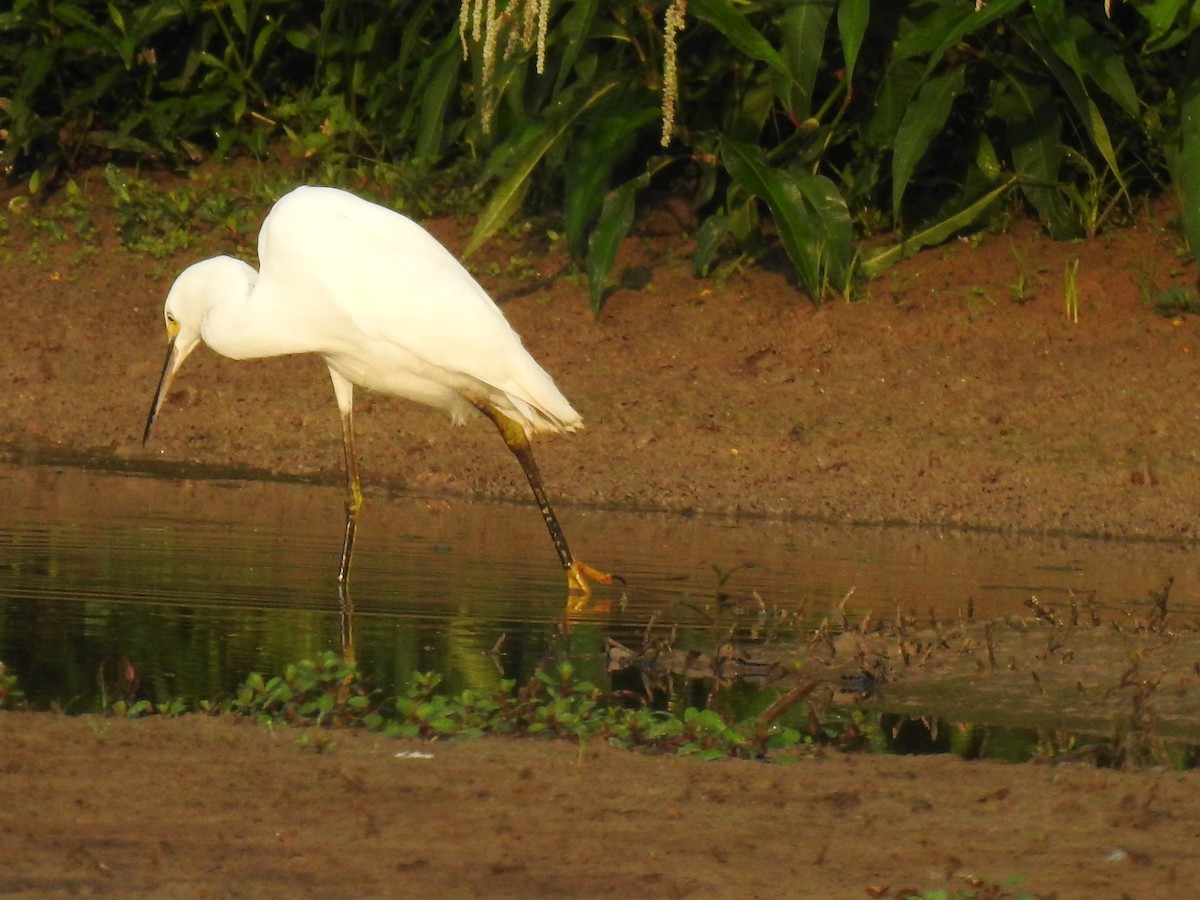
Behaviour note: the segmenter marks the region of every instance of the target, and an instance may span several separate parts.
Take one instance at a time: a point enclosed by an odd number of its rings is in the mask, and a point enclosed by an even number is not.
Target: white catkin
[[[486,0],[474,0],[473,15],[473,19],[472,40],[477,43],[481,40],[484,21],[486,16],[485,9]]]
[[[538,7],[538,25],[537,58],[536,70],[539,75],[543,74],[545,69],[546,43],[551,0],[539,0]],[[527,4],[533,0],[526,0]]]
[[[486,19],[483,44],[481,113],[482,127],[485,133],[490,132],[490,128],[493,109],[493,102],[491,96],[491,83],[494,70],[496,47],[498,36],[498,18],[495,11],[495,0],[486,0]]]
[[[677,33],[685,28],[686,0],[673,0],[666,12],[664,22],[664,48],[661,146],[665,147],[669,145],[674,126],[677,97]]]
[[[519,47],[527,51],[532,48],[535,34],[537,42],[536,71],[540,76],[545,70],[547,36],[552,0],[461,0],[459,30],[465,60],[469,58],[472,44],[482,47],[480,96],[479,101],[481,121],[485,132],[490,130],[494,101],[491,90],[499,41],[504,35],[503,60],[509,60]]]
[[[471,15],[471,8],[472,0],[462,0],[460,9],[459,30],[460,42],[462,46],[463,56],[465,62],[469,57],[469,46],[467,38],[467,34]]]

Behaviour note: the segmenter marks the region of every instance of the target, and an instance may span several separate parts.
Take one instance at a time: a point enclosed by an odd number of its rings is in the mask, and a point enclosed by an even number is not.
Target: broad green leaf
[[[830,283],[844,284],[852,254],[850,218],[845,204],[835,186],[823,177],[799,170],[782,170],[771,167],[758,147],[724,138],[721,148],[722,161],[732,178],[748,193],[765,201],[770,209],[784,248],[814,303],[819,303]]]
[[[1151,32],[1145,43],[1145,49],[1149,52],[1166,50],[1177,45],[1188,37],[1197,24],[1197,12],[1194,0],[1153,0],[1133,5],[1137,10],[1150,24]],[[1190,14],[1187,21],[1180,22],[1180,13],[1190,7]]]
[[[847,79],[852,77],[870,18],[870,0],[842,0],[838,5],[838,26],[841,39]]]
[[[1066,12],[1063,0],[1029,0],[1035,19],[1047,43],[1058,57],[1063,62],[1081,79],[1084,74],[1077,46],[1068,24]]]
[[[771,44],[729,0],[691,0],[688,6],[688,12],[715,28],[739,51],[748,57],[765,63],[777,70],[786,70],[783,60]]]
[[[1017,32],[1039,56],[1063,89],[1068,99],[1075,108],[1086,130],[1112,173],[1122,192],[1127,194],[1127,189],[1123,175],[1118,165],[1116,155],[1106,123],[1079,76],[1065,65],[1040,34],[1026,28],[1014,28]]]
[[[1140,115],[1140,105],[1137,91],[1123,60],[1121,50],[1080,16],[1074,16],[1071,20],[1077,31],[1077,42],[1084,72],[1135,121]]]
[[[1079,234],[1079,223],[1059,189],[1060,171],[1064,156],[1061,132],[1062,120],[1054,100],[1045,90],[1039,89],[1022,79],[1010,76],[1006,79],[1005,90],[997,97],[995,112],[1007,124],[1007,138],[1012,159],[1023,192],[1053,237],[1064,240]]]
[[[61,3],[52,5],[51,9],[53,16],[65,24],[84,29],[95,34],[101,34],[101,30],[97,26],[89,13],[75,4]]]
[[[244,35],[248,33],[249,27],[247,12],[244,0],[228,0],[228,4],[230,12],[239,31]]]
[[[251,62],[256,65],[262,58],[264,52],[269,45],[271,40],[280,25],[279,20],[272,19],[262,28],[258,32],[253,43],[251,55]]]
[[[785,94],[790,112],[798,120],[808,119],[813,107],[813,94],[817,73],[823,58],[828,24],[833,12],[833,0],[802,1],[788,7],[781,18],[780,24],[782,35],[782,57],[789,72],[791,84]]]
[[[957,2],[943,3],[940,8],[920,21],[919,26],[913,28],[897,41],[892,50],[892,60],[917,58],[925,61],[927,75],[936,70],[949,50],[961,43],[966,35],[989,26],[1028,0],[991,0],[979,11],[967,0]]]
[[[661,111],[658,106],[636,108],[637,98],[624,93],[604,104],[589,117],[582,134],[575,136],[565,170],[564,223],[569,247],[576,256],[582,255],[584,234],[604,202],[612,183],[614,169],[628,158],[639,131],[660,119]]]
[[[600,0],[575,0],[570,6],[562,21],[562,29],[564,33],[565,48],[559,73],[557,89],[561,90],[566,80],[570,75],[579,54],[590,35],[600,6]]]
[[[955,97],[962,89],[966,70],[960,66],[926,81],[918,91],[909,105],[896,135],[892,169],[892,204],[893,216],[898,223],[901,219],[901,200],[916,167],[946,123]]]
[[[599,218],[589,237],[588,244],[587,267],[591,305],[594,314],[599,315],[605,300],[604,291],[621,242],[627,234],[634,219],[636,193],[648,186],[656,174],[675,161],[674,157],[662,155],[649,160],[645,171],[609,193],[603,201]]]
[[[575,105],[564,103],[558,118],[537,125],[533,138],[527,141],[520,157],[514,160],[508,175],[499,184],[479,217],[463,255],[467,258],[508,221],[520,205],[530,186],[530,177],[541,160],[568,132],[572,124],[579,115],[593,106],[618,84],[614,81],[599,86],[583,103]]]
[[[593,314],[598,316],[604,304],[604,292],[608,275],[614,264],[621,241],[628,232],[634,218],[636,192],[639,188],[640,178],[628,182],[608,194],[603,203],[599,219],[589,238],[588,244],[587,267],[590,300]]]
[[[879,250],[863,259],[861,266],[864,275],[872,277],[892,265],[913,255],[925,247],[939,244],[968,227],[997,200],[1016,183],[1016,178],[1011,178],[959,212],[918,232],[908,235],[900,243]]]
[[[436,159],[440,154],[442,147],[442,138],[449,106],[458,88],[458,78],[462,63],[456,35],[450,35],[445,39],[433,58],[431,74],[424,83],[417,129],[417,138],[413,156],[419,159]]]
[[[902,60],[888,67],[873,99],[873,109],[864,131],[864,137],[868,145],[883,147],[894,146],[895,138],[910,102],[923,80],[923,67],[916,60]]]
[[[124,18],[122,12],[115,6],[109,2],[108,7],[109,18],[117,28],[119,32],[124,33],[126,29]]]
[[[702,224],[697,235],[697,245],[693,255],[693,268],[696,275],[702,277],[707,276],[717,251],[729,232],[728,216],[718,213],[708,217]]]
[[[1175,178],[1180,197],[1184,232],[1195,257],[1200,258],[1200,36],[1194,35],[1190,39],[1187,70],[1180,88],[1181,145],[1175,160]]]

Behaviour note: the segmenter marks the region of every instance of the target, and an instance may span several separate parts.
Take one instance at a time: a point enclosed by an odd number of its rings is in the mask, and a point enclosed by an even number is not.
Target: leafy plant
[[[261,719],[291,724],[308,721],[317,724],[327,723],[340,725],[361,724],[367,727],[378,727],[382,720],[372,702],[372,697],[362,685],[355,665],[330,652],[317,662],[307,660],[286,666],[283,674],[267,679],[257,673],[251,674],[239,690],[229,707],[231,711],[255,716]]]
[[[24,699],[24,694],[18,686],[17,676],[7,674],[2,663],[0,663],[0,709],[13,709]]]
[[[1181,195],[1185,235],[1194,249],[1200,243],[1200,57],[1193,4],[1172,0],[1071,4],[1063,0],[939,0],[886,4],[855,0],[743,4],[720,0],[644,4],[635,0],[514,0],[443,5],[429,0],[339,0],[311,6],[276,0],[150,0],[119,6],[94,0],[17,0],[0,20],[0,168],[38,193],[79,167],[112,161],[185,165],[207,153],[285,157],[309,179],[338,180],[358,170],[363,189],[389,168],[426,213],[440,201],[438,171],[468,172],[482,206],[468,249],[473,252],[523,210],[556,210],[571,252],[586,269],[592,308],[599,313],[608,296],[620,242],[636,224],[638,208],[668,192],[686,195],[698,215],[696,269],[707,273],[726,259],[755,259],[780,247],[812,301],[847,294],[856,275],[871,275],[918,249],[1005,217],[1020,202],[1057,238],[1093,233],[1127,209],[1132,195],[1173,181]]]

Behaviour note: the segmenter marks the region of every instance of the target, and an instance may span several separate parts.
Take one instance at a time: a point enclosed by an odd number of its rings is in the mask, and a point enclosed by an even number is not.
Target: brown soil
[[[905,888],[954,890],[1024,876],[1019,889],[1043,897],[1181,897],[1200,875],[1194,849],[1200,790],[1193,774],[835,755],[783,766],[736,762],[705,764],[559,743],[495,740],[418,746],[341,733],[318,754],[310,735],[203,717],[138,722],[11,713],[0,717],[0,893],[186,896],[895,896]],[[1193,389],[1200,320],[1157,316],[1148,298],[1169,285],[1196,283],[1164,205],[1147,211],[1136,224],[1083,243],[1049,243],[1031,225],[922,253],[868,285],[861,301],[813,307],[784,275],[760,268],[705,282],[690,275],[686,215],[672,207],[655,212],[622,251],[620,286],[593,322],[582,280],[538,240],[499,240],[474,262],[480,278],[589,424],[583,433],[537,445],[548,487],[562,507],[625,507],[1196,541],[1193,505],[1200,492],[1200,422]],[[253,259],[253,248],[222,243],[160,263],[122,251],[108,227],[94,256],[38,233],[10,211],[3,264],[0,439],[12,459],[88,458],[151,471],[185,463],[340,480],[340,438],[327,376],[314,358],[235,363],[201,352],[184,368],[147,449],[140,434],[163,352],[161,303],[172,277],[191,257],[232,250]],[[385,397],[360,398],[361,465],[369,488],[457,494],[526,498],[520,472],[484,422],[453,430],[437,415]],[[1064,269],[1078,258],[1079,321],[1064,315]],[[455,222],[430,225],[454,249],[465,239]],[[584,558],[620,569],[592,546]],[[432,753],[432,759],[396,757],[409,749]]]

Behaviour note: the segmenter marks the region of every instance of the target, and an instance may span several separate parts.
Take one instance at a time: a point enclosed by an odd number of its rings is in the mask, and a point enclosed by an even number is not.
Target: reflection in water
[[[1059,539],[1034,541],[989,535],[686,518],[566,509],[564,519],[585,556],[628,578],[628,588],[598,590],[593,605],[565,618],[561,569],[547,547],[540,521],[525,506],[400,496],[373,498],[359,528],[351,615],[335,581],[341,537],[337,488],[282,483],[163,480],[45,466],[0,468],[0,655],[36,706],[57,700],[73,712],[95,707],[100,683],[131,685],[151,700],[228,696],[250,671],[277,672],[287,663],[351,644],[366,679],[387,693],[417,671],[438,670],[451,690],[493,688],[504,678],[523,680],[547,660],[570,659],[581,676],[604,683],[607,642],[643,648],[648,632],[668,635],[671,648],[711,654],[732,636],[742,647],[767,640],[762,621],[793,618],[793,638],[844,606],[846,617],[894,618],[898,611],[953,620],[970,602],[979,618],[1026,614],[1031,594],[1048,603],[1095,592],[1098,608],[1145,607],[1149,591],[1174,576],[1173,611],[1194,616],[1200,575],[1195,550],[1172,545]]]

